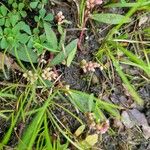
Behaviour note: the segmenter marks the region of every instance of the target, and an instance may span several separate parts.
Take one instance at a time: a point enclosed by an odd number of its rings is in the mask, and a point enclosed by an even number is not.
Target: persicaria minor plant
[[[92,13],[95,6],[103,4],[103,1],[101,0],[88,0],[84,1],[84,8],[81,8],[84,10],[80,10],[84,12],[80,13],[84,17],[81,17],[82,23],[82,30],[80,34],[80,36],[78,42],[78,47],[81,51],[81,44],[83,37],[87,22],[90,19],[92,19],[98,22],[103,23],[109,24],[112,25],[119,24],[120,22],[127,23],[131,21],[131,19],[129,18],[125,18],[125,16],[119,14],[105,13]]]

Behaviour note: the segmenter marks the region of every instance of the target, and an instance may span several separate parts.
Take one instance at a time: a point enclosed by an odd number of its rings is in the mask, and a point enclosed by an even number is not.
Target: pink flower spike
[[[103,134],[107,132],[109,128],[109,120],[105,120],[107,121],[102,124],[102,128],[100,129],[100,133]]]
[[[102,4],[104,2],[101,0],[95,0],[95,4],[98,5]]]

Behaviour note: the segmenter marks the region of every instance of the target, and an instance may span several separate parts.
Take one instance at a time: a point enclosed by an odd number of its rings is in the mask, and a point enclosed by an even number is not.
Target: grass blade
[[[108,51],[110,56],[116,69],[116,70],[124,83],[130,94],[133,98],[139,105],[143,105],[143,101],[135,90],[132,86],[123,72],[120,66],[119,67],[119,63],[114,57],[110,51],[109,49]]]

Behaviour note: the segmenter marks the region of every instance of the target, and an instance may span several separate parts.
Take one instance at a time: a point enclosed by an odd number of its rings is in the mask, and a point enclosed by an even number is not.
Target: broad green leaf
[[[39,2],[31,2],[30,5],[31,8],[35,9],[37,7],[38,3]]]
[[[10,17],[10,21],[13,27],[19,20],[19,16],[17,15],[13,15]]]
[[[0,18],[0,26],[3,26],[5,23],[5,18]]]
[[[7,40],[10,45],[13,45],[14,43],[15,42],[13,37],[11,36],[10,36],[6,38],[8,39]]]
[[[106,102],[93,96],[93,101],[90,110],[89,109],[89,102],[91,98],[90,99],[90,95],[84,92],[82,92],[74,90],[69,90],[68,93],[69,94],[68,97],[71,103],[82,112],[84,113],[87,112],[94,111],[96,106],[98,106],[98,108],[102,110],[106,110],[108,112],[112,115],[119,118],[120,117],[119,113],[117,109],[118,109],[122,108],[118,106],[111,103]]]
[[[55,18],[54,17],[52,13],[49,13],[45,18],[44,16],[44,20],[47,21],[51,21]]]
[[[1,48],[4,49],[8,47],[8,43],[5,37],[3,37],[0,44],[1,44]]]
[[[58,48],[58,44],[56,35],[52,29],[50,25],[51,24],[49,24],[45,22],[44,25],[44,29],[46,34],[47,42],[51,45],[53,49],[57,49]]]
[[[84,112],[89,112],[89,99],[90,95],[83,92],[76,91],[72,91],[71,89],[71,91],[69,90],[68,92],[70,96],[70,100],[72,104],[73,103],[74,106],[78,108],[81,112],[86,113]],[[92,109],[93,111],[94,109],[94,104]]]
[[[59,51],[52,49],[54,48],[49,47],[49,45],[44,43],[40,44],[42,43],[39,43],[35,42],[35,44],[33,46],[38,49],[39,48],[40,49],[42,49],[40,48],[45,49],[51,52],[57,52]]]
[[[50,44],[47,42],[45,33],[43,33],[43,34],[39,36],[40,43],[47,43],[47,45],[49,45],[52,49],[52,45],[51,47]]]
[[[51,65],[56,65],[60,63],[65,59],[67,58],[67,57],[72,51],[73,50],[75,49],[77,45],[77,41],[79,40],[76,39],[74,40],[68,44],[65,48],[65,51],[61,51],[51,62]]]
[[[22,10],[24,8],[25,4],[23,3],[19,3],[18,8],[20,10]]]
[[[17,9],[18,5],[15,1],[12,5],[13,8]]]
[[[8,34],[8,35],[13,33],[11,29],[12,28],[5,28],[4,30],[4,34]]]
[[[5,23],[5,27],[9,27],[11,24],[9,19],[6,19]]]
[[[21,16],[22,16],[24,19],[27,15],[26,11],[20,11]]]
[[[24,31],[30,35],[31,35],[31,30],[29,25],[25,24],[22,26],[22,30]]]
[[[3,16],[6,16],[7,12],[7,8],[3,5],[0,7],[0,11]]]
[[[16,34],[21,30],[25,23],[22,21],[18,22],[12,29],[13,33],[17,33]]]
[[[76,45],[74,48],[75,49],[71,49],[73,50],[69,53],[67,60],[67,65],[68,67],[72,64],[71,63],[73,60],[75,56],[77,49],[77,42]]]
[[[14,0],[8,0],[8,4],[12,4]]]
[[[20,43],[25,44],[26,44],[29,39],[29,36],[27,34],[23,33],[24,34],[20,34],[18,38],[19,38]]]
[[[46,12],[47,11],[43,8],[39,11],[40,17],[44,18],[43,17],[45,16]]]
[[[100,13],[102,14],[93,14],[91,15],[91,19],[92,19],[99,22],[110,24],[120,24],[118,23],[122,22],[126,23],[132,21],[129,19],[125,19],[124,20],[125,16],[118,14],[104,13]]]
[[[81,135],[85,129],[85,125],[81,125],[75,132],[74,135],[77,137]]]
[[[30,62],[30,61],[27,54],[26,53],[25,48],[24,47],[20,47],[16,50],[16,54],[14,49],[8,50],[9,53],[14,56],[19,58],[21,60],[26,62]],[[32,61],[32,63],[37,63],[38,56],[37,55],[33,50],[34,49],[29,49],[28,47],[28,53],[30,57],[30,58]]]
[[[39,17],[38,16],[34,16],[34,18],[35,22],[39,22]]]

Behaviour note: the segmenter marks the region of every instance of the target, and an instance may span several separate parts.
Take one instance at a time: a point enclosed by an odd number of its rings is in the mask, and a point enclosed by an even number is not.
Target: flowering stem
[[[81,51],[82,50],[81,45],[81,44],[83,37],[86,25],[86,24],[88,20],[88,15],[87,10],[85,15],[84,19],[85,18],[83,23],[81,32],[79,38],[78,43],[78,47]]]

